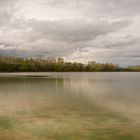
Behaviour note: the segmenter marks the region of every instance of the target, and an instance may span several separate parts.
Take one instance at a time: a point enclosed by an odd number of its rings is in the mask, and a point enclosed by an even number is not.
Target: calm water
[[[113,140],[140,140],[140,73],[16,73],[12,74],[0,74],[0,140]]]

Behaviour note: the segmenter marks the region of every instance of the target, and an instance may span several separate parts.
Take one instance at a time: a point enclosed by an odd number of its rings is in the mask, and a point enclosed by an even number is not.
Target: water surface
[[[113,140],[140,140],[140,73],[128,73],[123,73],[11,73],[1,73],[0,76],[0,140]]]

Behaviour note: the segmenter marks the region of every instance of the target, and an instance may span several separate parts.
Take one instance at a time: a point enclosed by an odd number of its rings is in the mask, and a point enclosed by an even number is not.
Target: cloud
[[[118,1],[114,0],[100,0],[96,1],[96,2],[98,6],[96,7],[98,15],[102,17],[108,18],[112,17],[111,18],[115,17],[116,19],[116,17],[120,18],[125,17],[125,18],[127,17],[136,16],[134,15],[139,14],[140,10],[139,5],[140,5],[140,1],[138,0],[116,0]],[[91,10],[92,12],[92,8],[91,8],[94,4],[94,0],[92,5],[91,3],[91,6],[89,10],[89,11]]]
[[[14,18],[15,7],[14,2],[15,4],[15,0],[0,0],[0,26],[4,26],[8,24],[10,21],[11,20]]]
[[[139,51],[139,43],[140,35],[139,26],[140,0],[70,0],[72,1],[64,0],[6,0],[0,0],[0,54],[11,55],[25,57],[39,57],[41,56],[46,58],[48,57],[63,56],[70,60],[75,60],[85,62],[94,59],[98,61],[105,61],[111,58],[111,62],[120,63],[120,58],[125,58],[126,62],[125,61],[122,63],[128,63],[131,58],[137,58],[132,63],[139,63],[139,58],[137,53]]]
[[[90,21],[83,19],[75,19],[73,20],[68,20],[50,21],[41,21],[31,20],[29,23],[33,30],[32,34],[36,36],[33,37],[37,37],[35,39],[39,38],[39,36],[42,38],[48,38],[52,40],[58,41],[73,42],[83,42],[93,40],[97,37],[101,35],[105,35],[110,33],[118,31],[127,26],[131,23],[131,21],[125,20],[117,21],[113,22],[103,21]]]
[[[127,17],[132,16],[139,13],[140,11],[140,6],[139,8],[140,2],[139,0],[79,0],[73,0],[69,1],[65,0],[47,0],[45,1],[41,0],[40,2],[44,4],[49,5],[54,7],[67,8],[76,9],[83,14],[83,13],[87,15],[85,16],[93,16],[108,17],[118,16],[121,17]]]

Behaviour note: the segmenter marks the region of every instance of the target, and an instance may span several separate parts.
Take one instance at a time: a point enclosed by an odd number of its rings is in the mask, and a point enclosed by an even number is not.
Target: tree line
[[[63,58],[62,57],[54,58],[43,59],[35,58],[21,58],[9,56],[0,56],[0,72],[105,72],[125,71],[140,71],[140,65],[137,66],[121,67],[117,65],[115,65],[111,63],[96,63],[95,61],[91,61],[86,64],[81,63],[77,62],[65,62]]]

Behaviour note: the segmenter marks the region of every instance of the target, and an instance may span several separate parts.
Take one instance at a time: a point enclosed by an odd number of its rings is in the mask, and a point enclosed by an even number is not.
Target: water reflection
[[[17,119],[26,124],[30,119],[35,120],[36,123],[32,123],[34,128],[25,125],[31,132],[32,135],[36,129],[39,131],[36,127],[36,125],[41,129],[43,129],[44,125],[45,124],[50,126],[52,131],[54,122],[49,122],[46,124],[46,120],[43,121],[42,125],[38,125],[44,118],[48,120],[52,119],[56,121],[58,119],[64,118],[62,122],[65,127],[66,124],[68,131],[72,126],[67,127],[68,123],[65,119],[65,117],[71,116],[69,125],[73,124],[76,120],[80,120],[79,115],[82,116],[82,123],[79,124],[75,131],[77,131],[82,134],[79,130],[86,131],[88,130],[83,130],[82,125],[85,125],[86,121],[89,120],[90,124],[94,124],[88,128],[88,125],[86,129],[93,129],[96,123],[99,123],[98,118],[102,122],[100,118],[104,119],[106,112],[110,113],[114,112],[114,114],[118,113],[132,121],[133,121],[137,124],[135,128],[140,124],[140,86],[140,73],[32,73],[24,73],[20,74],[16,74],[1,76],[0,81],[0,116],[8,116],[13,118],[11,119]],[[116,121],[120,124],[119,128],[121,132],[124,128],[122,128],[121,123],[124,125],[123,122]],[[112,121],[112,115],[108,114],[107,118]],[[46,135],[41,137],[49,138],[51,136]],[[56,131],[57,131],[62,128],[59,125]],[[105,133],[104,135],[108,135],[103,130],[101,133]],[[85,136],[87,140],[92,138]],[[118,119],[119,117],[115,115],[114,118]],[[116,126],[111,125],[111,129],[113,126],[116,130]],[[140,129],[137,129],[136,132],[139,133]],[[55,123],[56,128],[59,123]],[[24,115],[19,117],[18,116],[19,114]],[[80,135],[77,139],[81,138]],[[53,137],[52,139],[58,139]],[[137,135],[138,139],[140,137]],[[97,136],[99,140],[101,139]],[[41,136],[43,130],[41,132]]]
[[[78,74],[69,73],[71,74],[63,73],[56,73],[47,78],[37,77],[32,77],[0,78],[0,106],[2,106],[1,111],[5,110],[4,106],[8,108],[9,106],[9,110],[14,110],[21,107],[25,108],[30,108],[32,103],[45,100],[47,98],[55,96],[55,99],[58,95],[61,99],[64,96],[79,96],[79,98],[83,97],[91,102],[93,102],[101,106],[114,110],[127,113],[136,113],[140,115],[139,106],[140,108],[140,93],[139,95],[140,88],[139,84],[140,74],[138,73],[131,74],[131,73],[124,75],[116,73],[117,74],[111,73],[92,74],[90,73],[82,74],[76,73]]]

